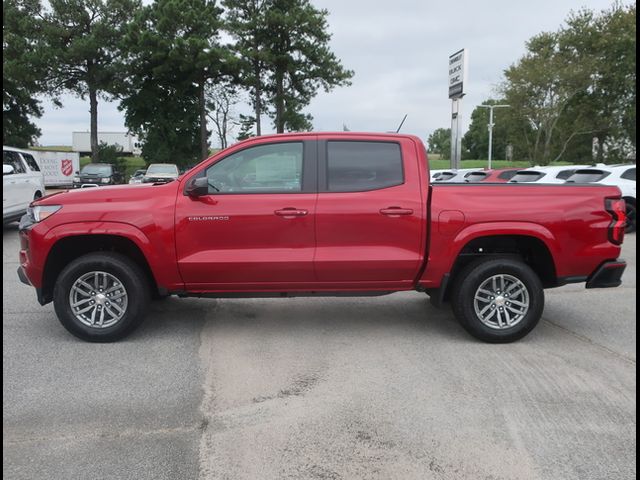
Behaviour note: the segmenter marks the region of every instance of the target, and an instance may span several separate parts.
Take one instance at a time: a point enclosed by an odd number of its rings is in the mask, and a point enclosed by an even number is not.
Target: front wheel
[[[472,335],[481,340],[492,343],[506,343],[515,341],[527,335],[539,322],[544,306],[544,291],[540,280],[536,273],[522,261],[506,258],[478,259],[468,265],[457,277],[452,298],[454,312],[463,327]]]
[[[142,321],[146,312],[150,297],[148,282],[140,267],[125,256],[110,252],[95,252],[80,257],[71,262],[59,275],[54,288],[54,305],[57,316],[64,327],[72,334],[84,340],[92,342],[112,342],[123,338],[133,331]]]

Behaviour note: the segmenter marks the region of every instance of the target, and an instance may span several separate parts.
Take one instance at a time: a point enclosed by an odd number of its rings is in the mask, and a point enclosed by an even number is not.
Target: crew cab
[[[258,137],[243,141],[213,155],[171,183],[76,190],[54,194],[34,202],[20,224],[19,278],[34,287],[41,305],[53,301],[59,321],[73,334],[88,341],[114,341],[127,335],[142,321],[150,298],[170,295],[206,297],[323,296],[382,295],[400,291],[426,292],[437,306],[449,302],[465,330],[487,342],[510,342],[523,337],[537,325],[544,307],[544,289],[574,282],[586,283],[587,288],[619,286],[625,263],[619,257],[624,234],[625,206],[617,187],[588,185],[454,184],[430,185],[426,150],[419,138],[409,135],[342,132],[286,134]]]

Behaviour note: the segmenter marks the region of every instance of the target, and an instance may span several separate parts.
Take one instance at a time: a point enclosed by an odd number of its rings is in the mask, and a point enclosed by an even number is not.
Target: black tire
[[[511,258],[499,258],[493,257],[476,260],[465,267],[456,277],[452,294],[452,306],[455,315],[465,330],[475,337],[483,341],[491,343],[509,343],[520,339],[527,335],[539,322],[544,308],[544,292],[542,284],[536,273],[522,261]],[[484,323],[476,313],[474,305],[474,298],[478,290],[484,282],[496,275],[507,275],[516,279],[525,286],[528,294],[529,307],[527,313],[516,323],[510,327],[506,326],[500,329],[492,328]]]
[[[141,323],[147,311],[150,298],[150,290],[147,278],[139,266],[124,255],[110,252],[96,252],[81,256],[73,261],[63,269],[55,283],[53,298],[56,313],[61,323],[70,333],[83,340],[91,342],[114,342],[127,336]],[[106,272],[114,277],[124,286],[128,299],[124,314],[115,324],[104,328],[91,327],[84,324],[75,315],[70,304],[70,294],[74,283],[84,275],[94,271]]]
[[[626,220],[627,218],[625,229],[625,233],[632,233],[636,231],[636,205],[630,201],[626,201]]]

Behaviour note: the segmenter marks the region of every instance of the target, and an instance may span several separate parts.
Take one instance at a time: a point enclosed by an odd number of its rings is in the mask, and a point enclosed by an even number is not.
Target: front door
[[[195,198],[179,193],[176,206],[176,243],[179,269],[188,291],[266,291],[296,289],[314,282],[313,260],[315,245],[315,233],[314,228],[316,195],[315,176],[315,140],[260,144],[235,151],[197,172],[195,176],[206,176],[210,194]]]

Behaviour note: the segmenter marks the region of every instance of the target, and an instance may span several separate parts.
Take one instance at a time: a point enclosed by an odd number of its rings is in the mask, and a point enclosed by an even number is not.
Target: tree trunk
[[[255,97],[254,98],[255,113],[256,125],[256,132],[257,136],[261,136],[261,93],[260,66],[258,61],[255,61],[254,64],[255,86],[254,93]]]
[[[206,159],[209,155],[208,143],[207,134],[207,115],[206,108],[205,85],[205,80],[203,79],[200,85],[199,99],[200,121],[200,136],[201,156],[201,160]]]
[[[275,96],[276,115],[275,120],[277,133],[284,133],[284,73],[276,67],[276,98]]]
[[[91,157],[91,161],[95,163],[99,162],[98,141],[98,124],[97,113],[98,115],[97,107],[98,109],[97,91],[90,84],[89,88],[90,110],[90,135]]]

